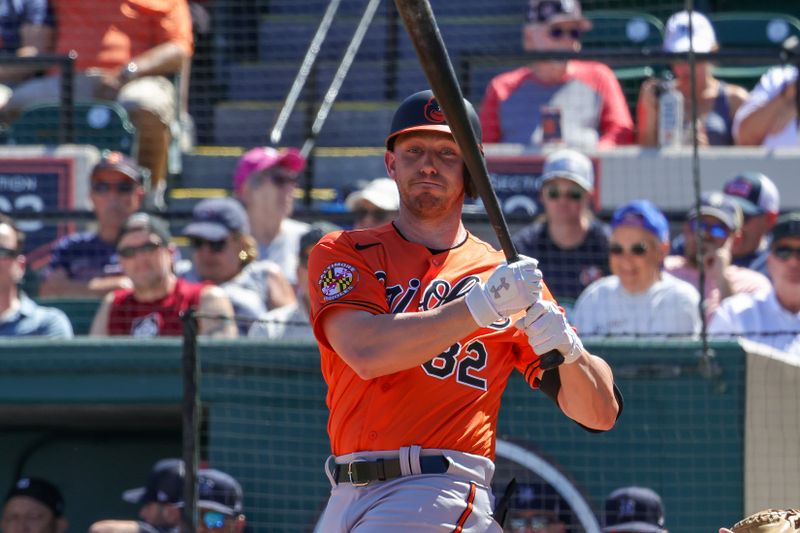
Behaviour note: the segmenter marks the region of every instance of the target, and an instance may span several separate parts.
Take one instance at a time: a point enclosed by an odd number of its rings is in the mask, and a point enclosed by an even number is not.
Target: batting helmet
[[[387,149],[392,150],[395,138],[399,135],[407,132],[425,130],[452,133],[441,109],[431,90],[425,90],[413,94],[405,99],[399,106],[395,112],[392,120],[390,132],[385,142]],[[464,103],[466,108],[469,120],[479,144],[482,142],[481,128],[478,116],[473,106],[468,100],[464,99]]]
[[[438,102],[431,90],[425,90],[413,94],[405,99],[398,107],[393,116],[390,132],[385,142],[387,150],[393,150],[395,139],[401,134],[414,131],[437,131],[447,133],[452,133]],[[468,118],[479,145],[483,142],[479,117],[469,100],[464,99],[464,103],[467,111]],[[472,198],[476,198],[477,194],[466,167],[464,173],[466,194]]]

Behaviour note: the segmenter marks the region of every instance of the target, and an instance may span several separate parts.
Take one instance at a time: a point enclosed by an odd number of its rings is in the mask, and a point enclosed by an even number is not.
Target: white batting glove
[[[524,256],[520,256],[520,260],[510,265],[503,263],[496,268],[485,284],[476,284],[467,294],[465,298],[466,303],[474,319],[479,326],[485,327],[495,322],[527,308],[539,299],[542,288],[542,274],[538,267],[538,260]]]
[[[517,322],[516,326],[525,331],[530,345],[540,357],[554,349],[559,351],[564,357],[564,364],[574,363],[583,353],[583,346],[581,340],[568,322],[565,315],[553,301],[540,300],[529,308],[524,317]]]

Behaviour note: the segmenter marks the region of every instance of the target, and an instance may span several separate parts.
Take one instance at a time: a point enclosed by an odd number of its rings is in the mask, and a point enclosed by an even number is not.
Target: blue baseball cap
[[[170,458],[158,461],[153,467],[145,486],[127,490],[123,494],[123,500],[131,503],[144,504],[152,502],[171,504],[183,504],[183,487],[185,472],[185,467],[182,459]]]
[[[231,475],[216,469],[200,469],[198,473],[198,498],[197,507],[212,510],[231,516],[235,516],[242,513],[243,507],[243,492],[239,483]]]
[[[611,222],[611,229],[615,228],[619,226],[633,226],[640,227],[652,233],[662,242],[667,242],[669,239],[669,226],[665,216],[653,203],[647,200],[636,200],[618,208],[614,213]]]
[[[234,198],[214,198],[201,201],[193,208],[192,221],[182,232],[185,236],[217,241],[223,240],[231,233],[236,232],[247,234],[251,233],[245,208]]]
[[[644,487],[629,486],[615,490],[606,498],[603,532],[615,531],[637,533],[660,533],[665,531],[664,526],[665,522],[663,504],[660,496],[651,489]]]

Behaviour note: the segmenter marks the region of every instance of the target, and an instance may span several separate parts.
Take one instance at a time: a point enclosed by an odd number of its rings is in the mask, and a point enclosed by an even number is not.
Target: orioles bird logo
[[[431,97],[424,107],[424,115],[426,119],[430,122],[441,123],[445,122],[444,114],[435,98],[436,97]]]

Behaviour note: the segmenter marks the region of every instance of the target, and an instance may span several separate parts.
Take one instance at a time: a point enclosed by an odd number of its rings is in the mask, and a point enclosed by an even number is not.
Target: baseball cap
[[[543,482],[541,483],[519,483],[509,503],[509,508],[520,510],[538,510],[551,512],[557,514],[562,521],[569,522],[570,514],[570,507],[559,493],[548,483]]]
[[[149,177],[149,171],[139,166],[133,159],[118,151],[106,150],[102,152],[100,160],[94,167],[92,171],[92,177],[101,170],[112,170],[117,172],[140,184],[144,184],[147,177]]]
[[[526,15],[526,22],[547,24],[570,21],[575,21],[580,22],[583,31],[587,31],[591,29],[592,25],[591,21],[583,17],[580,2],[577,0],[529,0]]]
[[[372,180],[363,188],[348,195],[345,201],[345,205],[351,211],[355,209],[359,202],[366,201],[385,211],[398,211],[400,202],[398,190],[395,183],[392,179],[383,177]]]
[[[243,508],[243,492],[241,486],[233,477],[226,473],[215,469],[200,469],[198,473],[198,500],[196,505],[200,508],[207,509],[233,516],[241,513]]]
[[[19,479],[15,482],[6,495],[5,502],[17,496],[25,496],[33,499],[47,507],[57,517],[63,516],[64,510],[64,500],[60,491],[55,485],[44,479],[35,477],[27,477]]]
[[[689,11],[680,11],[669,18],[666,24],[663,48],[666,52],[680,53],[689,51],[690,47],[689,22]],[[692,41],[694,52],[703,53],[711,52],[717,45],[716,35],[710,21],[702,14],[696,11],[692,11],[691,21],[693,37]]]
[[[593,166],[588,157],[578,151],[570,149],[562,149],[549,154],[544,161],[543,173],[540,179],[540,185],[556,178],[563,178],[572,181],[588,192],[593,192],[595,179]]]
[[[300,172],[305,168],[306,162],[300,151],[295,148],[287,148],[278,150],[271,147],[257,147],[248,151],[242,156],[237,164],[234,174],[233,180],[234,190],[240,192],[246,181],[249,176],[263,171],[276,166],[281,166],[293,172]]]
[[[230,233],[235,232],[249,234],[250,230],[247,215],[243,207],[235,198],[214,198],[204,200],[195,205],[192,212],[192,222],[184,228],[183,235],[200,238],[212,241],[220,241],[226,238]]]
[[[406,98],[398,107],[393,116],[389,134],[385,141],[387,149],[392,151],[395,138],[401,134],[413,131],[437,131],[447,133],[452,133],[439,104],[431,90],[425,90],[413,94]],[[468,117],[470,123],[479,143],[482,137],[480,121],[474,108],[468,100],[464,99]]]
[[[618,489],[612,492],[606,499],[603,532],[618,531],[636,533],[658,533],[664,531],[664,513],[662,499],[654,490],[644,487],[631,486]]]
[[[738,204],[730,196],[717,191],[712,192],[705,192],[701,194],[700,211],[700,215],[705,215],[712,216],[718,219],[732,231],[740,230],[743,220],[743,216],[742,211]],[[689,219],[696,218],[697,214],[695,208],[692,208],[688,215]]]
[[[172,238],[167,222],[159,217],[146,213],[138,212],[129,216],[122,227],[117,238],[117,243],[125,234],[137,231],[145,231],[157,235],[165,244],[171,242]]]
[[[311,228],[300,237],[300,244],[299,248],[301,254],[310,247],[314,246],[323,237],[329,233],[343,229],[329,222],[323,221],[319,221],[311,224]]]
[[[774,183],[764,174],[757,172],[743,172],[728,180],[723,187],[723,192],[732,197],[741,207],[745,215],[754,215],[766,213],[778,214],[779,210],[779,193]]]
[[[665,216],[653,203],[647,200],[636,200],[620,207],[613,214],[610,225],[612,229],[621,226],[634,226],[643,228],[653,234],[662,242],[667,242],[669,239],[669,226]]]
[[[185,471],[185,466],[181,459],[168,458],[160,460],[153,466],[145,486],[127,490],[123,494],[122,499],[130,503],[142,504],[151,502],[177,504],[182,503],[182,496]]]
[[[778,217],[775,225],[772,230],[772,242],[774,243],[783,238],[790,237],[796,237],[800,236],[800,211],[796,211],[787,213]]]
[[[783,510],[775,509],[766,509],[753,514],[734,524],[730,529],[734,533],[792,533],[800,530],[800,510],[796,509],[787,509]]]

